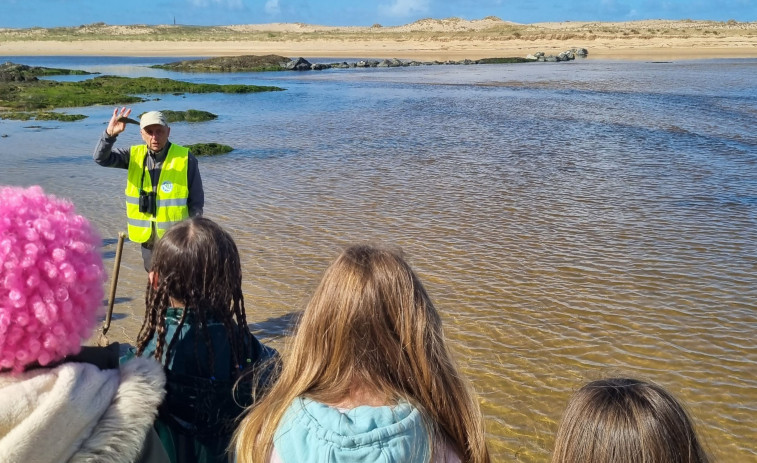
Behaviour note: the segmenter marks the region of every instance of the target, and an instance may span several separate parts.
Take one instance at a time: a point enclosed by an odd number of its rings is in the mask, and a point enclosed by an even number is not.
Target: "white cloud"
[[[404,17],[416,14],[423,14],[428,13],[430,0],[393,0],[393,3],[386,5],[380,5],[379,8],[382,14],[398,17]]]
[[[280,7],[279,0],[267,0],[265,4],[264,9],[266,13],[272,15],[276,15],[281,13],[281,9]]]

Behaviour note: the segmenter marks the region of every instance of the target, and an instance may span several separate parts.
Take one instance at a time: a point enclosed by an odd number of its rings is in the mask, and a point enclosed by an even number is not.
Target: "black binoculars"
[[[149,214],[155,216],[157,207],[156,200],[156,192],[152,191],[148,192],[141,190],[139,192],[139,212]]]

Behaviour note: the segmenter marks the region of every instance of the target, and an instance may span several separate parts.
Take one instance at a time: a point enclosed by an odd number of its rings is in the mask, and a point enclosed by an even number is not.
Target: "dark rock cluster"
[[[38,80],[34,73],[31,72],[30,66],[12,63],[13,62],[4,62],[0,67],[0,82],[21,82],[34,81]]]
[[[366,68],[381,68],[436,65],[463,65],[486,64],[509,63],[527,62],[533,61],[525,58],[491,58],[476,60],[467,59],[455,61],[451,60],[445,61],[427,61],[401,60],[396,58],[379,60],[368,59],[351,62],[346,61],[333,63],[312,63],[304,58],[301,57],[291,60],[284,66],[285,70],[301,71],[331,69]]]
[[[72,75],[86,75],[91,74],[86,71],[51,68],[31,66],[15,63],[8,61],[0,65],[0,82],[29,82],[38,81],[37,76]]]
[[[529,54],[526,58],[533,61],[548,62],[568,61],[573,60],[577,57],[586,57],[588,54],[588,50],[584,48],[574,48],[555,55],[547,55],[543,52],[538,52],[533,54]]]

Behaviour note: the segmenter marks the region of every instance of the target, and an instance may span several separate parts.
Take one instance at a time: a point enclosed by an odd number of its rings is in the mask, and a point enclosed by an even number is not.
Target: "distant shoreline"
[[[474,21],[451,18],[442,20],[426,19],[405,26],[387,27],[336,27],[299,24],[266,24],[238,26],[191,27],[183,26],[113,26],[98,24],[67,28],[45,29],[0,29],[0,56],[108,56],[197,57],[276,54],[293,58],[392,58],[422,60],[454,60],[525,56],[540,51],[553,55],[572,48],[586,48],[589,52],[588,59],[647,60],[680,60],[730,58],[757,58],[757,23],[701,21],[638,21],[621,23],[579,22],[545,23],[521,25],[490,17]]]
[[[507,47],[495,47],[487,44],[463,43],[445,43],[443,47],[432,44],[397,43],[353,42],[349,44],[339,43],[287,43],[263,44],[255,42],[168,42],[120,41],[116,50],[112,41],[82,41],[78,42],[13,42],[0,44],[0,56],[114,56],[137,57],[199,57],[276,54],[293,58],[392,58],[422,60],[452,60],[503,57],[523,57],[541,50],[548,54],[556,54],[574,47],[586,48],[589,52],[588,59],[645,60],[685,60],[731,58],[757,58],[757,46],[708,47],[687,45],[682,43],[675,46],[647,44],[643,47],[631,44],[616,44],[576,43],[564,44],[530,42],[521,44],[512,43]]]

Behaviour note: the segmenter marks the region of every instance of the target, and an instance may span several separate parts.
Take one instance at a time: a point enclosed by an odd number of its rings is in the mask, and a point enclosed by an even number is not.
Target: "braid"
[[[252,344],[252,334],[246,321],[245,307],[244,306],[243,299],[240,294],[240,299],[234,306],[234,314],[236,317],[238,325],[235,331],[238,334],[235,339],[235,344],[238,351],[237,373],[240,373],[248,367],[248,362],[251,360],[246,356]]]
[[[158,286],[148,285],[145,301],[146,307],[145,318],[138,336],[138,355],[142,354],[151,341],[155,341],[155,356],[159,361],[165,352],[165,365],[170,362],[178,342],[178,336],[174,335],[166,345],[167,328],[166,317],[171,298],[181,302],[184,307],[176,331],[178,335],[188,324],[197,330],[193,348],[199,372],[209,366],[209,375],[214,376],[216,372],[214,349],[209,323],[220,323],[224,329],[231,356],[231,377],[235,379],[246,366],[254,338],[247,325],[243,294],[241,265],[238,250],[231,236],[211,220],[200,216],[185,220],[171,228],[157,243],[153,255],[152,270],[159,280]],[[198,364],[201,360],[200,351],[204,346],[208,353],[207,366]]]
[[[146,338],[148,339],[152,336],[152,332],[148,333],[151,329],[150,327],[153,322],[151,315],[151,309],[150,299],[151,293],[150,289],[151,285],[148,283],[147,289],[145,293],[145,313],[144,317],[143,322],[138,333],[137,339],[138,355],[141,354],[144,347],[142,344],[142,340]],[[152,328],[154,331],[154,326]]]
[[[165,305],[160,306],[158,311],[157,318],[159,321],[157,324],[156,330],[158,338],[156,344],[154,356],[155,360],[161,361],[166,340],[167,329],[166,322],[166,316],[168,305],[164,304]]]
[[[235,370],[232,374],[232,377],[236,377],[247,367],[248,357],[248,353],[252,345],[252,335],[246,320],[246,315],[244,303],[244,297],[241,288],[242,275],[241,274],[241,268],[238,263],[234,268],[237,274],[228,280],[237,283],[230,289],[231,297],[231,305],[230,309],[227,313],[228,324],[227,325],[227,335],[231,342],[231,346],[235,361]],[[228,269],[231,273],[232,268]]]
[[[156,289],[150,281],[148,283],[145,299],[145,317],[137,338],[137,356],[141,355],[157,331],[165,330],[164,326],[165,320],[165,309],[168,305],[168,295],[162,287]],[[165,286],[162,282],[160,286]],[[157,359],[161,359],[158,355]]]

